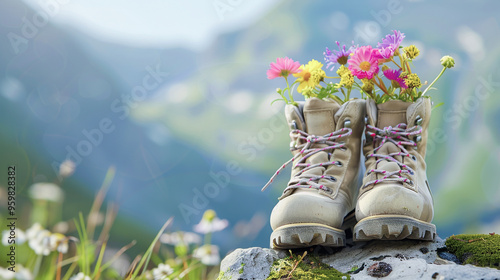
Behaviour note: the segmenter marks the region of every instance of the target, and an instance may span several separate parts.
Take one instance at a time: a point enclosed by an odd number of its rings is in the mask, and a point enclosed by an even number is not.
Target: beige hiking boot
[[[364,129],[365,106],[365,100],[354,100],[345,103],[341,106],[333,100],[326,101],[315,98],[310,98],[301,106],[286,105],[285,114],[291,129],[291,150],[294,157],[282,166],[271,179],[264,189],[286,165],[293,162],[291,178],[279,201],[272,211],[270,221],[273,232],[271,236],[271,247],[281,249],[307,247],[315,245],[330,246],[345,246],[345,235],[342,225],[346,226],[345,218],[351,211],[352,223],[355,223],[353,211],[358,188],[364,171],[360,161],[361,151],[361,140]]]
[[[358,221],[354,229],[354,240],[358,241],[374,239],[382,239],[395,240],[407,238],[412,239],[433,240],[436,233],[435,225],[431,224],[433,217],[433,201],[426,175],[426,167],[425,158],[428,133],[427,132],[431,114],[431,101],[427,98],[421,98],[413,103],[395,100],[376,105],[372,99],[366,100],[367,110],[366,141],[364,149],[366,173],[360,189],[356,209],[356,217]]]

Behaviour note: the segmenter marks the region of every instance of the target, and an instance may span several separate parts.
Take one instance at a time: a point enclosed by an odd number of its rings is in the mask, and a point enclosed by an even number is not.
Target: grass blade
[[[142,273],[146,272],[149,261],[151,257],[151,255],[155,245],[159,239],[161,235],[165,230],[172,222],[174,217],[170,217],[166,222],[160,230],[142,258],[140,262],[137,267],[139,269],[135,269],[130,279],[135,279],[137,276],[141,267],[143,267],[143,269]]]

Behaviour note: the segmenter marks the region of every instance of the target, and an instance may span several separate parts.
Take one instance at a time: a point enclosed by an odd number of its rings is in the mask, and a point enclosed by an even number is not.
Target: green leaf
[[[146,272],[148,264],[152,254],[155,245],[160,237],[168,226],[172,223],[173,219],[171,216],[166,222],[160,230],[155,238],[152,242],[144,255],[141,259],[130,279],[135,279],[137,276],[141,267],[143,267],[142,274]]]
[[[285,101],[286,102],[284,99],[278,98],[274,100],[269,104],[272,105],[273,105],[274,102],[279,101]]]
[[[434,106],[431,110],[433,110],[442,106],[443,104],[444,106],[444,102],[442,102]]]

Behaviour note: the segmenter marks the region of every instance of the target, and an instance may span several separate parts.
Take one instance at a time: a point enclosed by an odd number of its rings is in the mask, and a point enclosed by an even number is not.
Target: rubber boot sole
[[[341,230],[321,224],[313,223],[302,223],[298,224],[291,224],[282,226],[275,229],[271,235],[271,247],[275,249],[291,249],[308,247],[318,245],[333,247],[345,246],[345,232]]]
[[[304,248],[319,245],[327,247],[343,247],[346,243],[346,235],[344,230],[348,228],[352,229],[355,223],[355,219],[354,210],[345,217],[345,218],[341,229],[334,228],[323,224],[315,223],[301,223],[285,225],[277,228],[271,233],[271,248],[278,249],[289,249]]]
[[[409,239],[426,240],[433,241],[436,235],[436,229],[435,225],[409,217],[400,215],[378,215],[365,218],[361,220],[355,225],[353,233],[353,241],[364,241],[376,239],[383,240],[394,240]]]

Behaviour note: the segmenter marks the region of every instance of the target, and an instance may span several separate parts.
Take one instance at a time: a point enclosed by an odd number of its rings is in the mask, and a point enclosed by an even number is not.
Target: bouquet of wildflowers
[[[443,74],[446,69],[454,66],[453,57],[447,56],[441,57],[442,70],[435,80],[422,91],[422,83],[418,74],[413,72],[410,66],[412,62],[419,54],[419,49],[414,45],[403,47],[401,43],[405,37],[404,33],[394,30],[392,34],[387,35],[375,49],[371,46],[357,46],[353,45],[348,48],[336,41],[339,50],[331,50],[327,48],[324,54],[324,59],[327,63],[326,68],[332,71],[337,67],[336,76],[328,77],[323,69],[323,64],[314,59],[303,65],[287,57],[277,59],[276,63],[272,63],[267,73],[269,79],[283,77],[286,82],[286,88],[276,90],[282,97],[276,100],[283,100],[288,104],[296,104],[293,98],[293,88],[298,84],[297,91],[307,98],[315,97],[320,98],[331,98],[342,104],[350,99],[350,95],[353,89],[359,90],[362,98],[372,98],[379,104],[391,100],[401,100],[407,102],[411,102],[423,96]],[[288,78],[291,74],[297,79],[290,84]],[[334,79],[328,83],[326,79]]]

